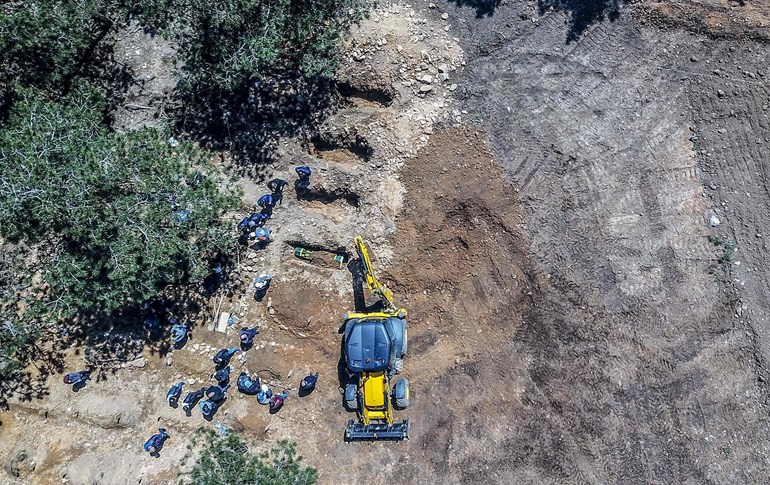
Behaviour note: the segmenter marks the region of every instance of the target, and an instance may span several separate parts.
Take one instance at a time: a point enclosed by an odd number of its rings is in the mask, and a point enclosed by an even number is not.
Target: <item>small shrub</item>
[[[232,431],[222,437],[210,430],[201,429],[191,447],[191,452],[200,446],[200,452],[192,468],[181,483],[192,483],[196,485],[311,485],[317,482],[317,473],[314,468],[303,466],[302,457],[297,455],[295,444],[281,440],[268,452],[257,454],[251,452],[246,444]]]

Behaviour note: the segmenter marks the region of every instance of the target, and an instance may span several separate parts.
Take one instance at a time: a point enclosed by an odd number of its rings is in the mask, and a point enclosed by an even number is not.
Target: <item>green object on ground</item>
[[[310,260],[312,257],[312,253],[313,252],[308,249],[300,247],[295,247],[294,251],[294,255],[297,257],[304,259]]]

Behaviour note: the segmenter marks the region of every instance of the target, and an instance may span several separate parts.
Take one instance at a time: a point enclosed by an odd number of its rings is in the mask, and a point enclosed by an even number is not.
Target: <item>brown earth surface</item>
[[[766,4],[697,1],[639,2],[620,6],[617,17],[578,2],[451,2],[384,3],[355,34],[339,79],[343,105],[310,140],[283,140],[277,162],[262,169],[263,178],[288,174],[300,160],[317,168],[309,196],[288,195],[273,219],[276,240],[266,250],[242,252],[228,292],[215,294],[198,317],[191,342],[170,354],[148,345],[144,367],[119,366],[75,394],[53,375],[43,399],[14,399],[2,417],[0,447],[9,483],[174,483],[187,442],[196,428],[222,422],[265,448],[280,438],[292,439],[324,483],[763,483],[769,474],[767,360],[770,353],[769,255],[765,241],[770,232],[770,192],[765,181],[770,165],[770,102]],[[341,436],[350,414],[343,410],[337,373],[342,315],[353,307],[352,277],[331,260],[333,253],[353,254],[352,239],[359,231],[373,243],[377,269],[409,313],[410,339],[404,374],[412,381],[412,406],[396,415],[411,420],[411,440],[402,443],[344,444]],[[244,323],[262,326],[256,347],[234,360],[235,373],[245,369],[291,391],[284,410],[272,416],[252,399],[233,392],[212,424],[167,407],[164,392],[177,380],[208,382],[213,352],[237,342],[237,327],[224,334],[209,331],[217,311],[230,311]],[[161,425],[173,435],[158,460],[146,457],[140,446]],[[262,270],[276,275],[265,300],[256,303],[245,287]],[[307,398],[296,397],[296,383],[311,369],[322,373],[317,390]],[[263,190],[262,179],[242,179],[245,212]],[[314,248],[316,259],[307,262],[291,255],[295,245]],[[67,350],[66,368],[82,367],[82,352]],[[137,51],[166,53],[168,46]]]

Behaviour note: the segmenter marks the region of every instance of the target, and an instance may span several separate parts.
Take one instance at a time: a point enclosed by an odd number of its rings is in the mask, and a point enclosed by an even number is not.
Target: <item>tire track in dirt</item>
[[[612,482],[757,481],[766,462],[745,466],[763,447],[761,433],[768,427],[760,412],[762,391],[750,351],[751,341],[733,316],[732,294],[722,286],[717,251],[707,242],[709,202],[703,195],[702,176],[690,135],[690,87],[713,69],[689,60],[709,44],[686,34],[639,30],[627,17],[594,26],[580,41],[563,47],[563,14],[549,12],[536,24],[520,28],[520,35],[487,57],[468,56],[466,83],[473,84],[462,107],[485,128],[491,149],[519,192],[526,229],[522,232],[532,273],[540,278],[537,292],[511,347],[526,363],[522,408],[493,414],[511,431],[506,445],[481,457],[465,459],[466,479],[486,478],[494,482]],[[503,6],[494,18],[477,21],[472,44],[478,53],[487,38],[492,46],[500,41],[487,33],[510,18]],[[523,457],[510,450],[560,441],[546,458],[535,450]],[[746,430],[739,409],[747,411],[753,420]]]

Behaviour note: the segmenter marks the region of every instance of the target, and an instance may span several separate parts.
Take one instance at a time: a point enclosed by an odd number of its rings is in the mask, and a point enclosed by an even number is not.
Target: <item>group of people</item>
[[[226,394],[230,387],[230,362],[234,354],[239,351],[248,351],[253,345],[255,336],[260,332],[258,326],[241,328],[239,332],[240,347],[219,350],[213,358],[215,369],[213,377],[217,384],[189,392],[183,401],[182,407],[185,413],[190,417],[192,408],[197,404],[204,419],[211,420],[216,412],[226,399]],[[285,389],[279,393],[273,391],[266,383],[262,383],[257,375],[253,377],[242,371],[237,378],[237,389],[243,394],[256,396],[257,402],[263,405],[267,405],[271,414],[277,413],[283,406],[288,394]],[[163,443],[168,437],[166,430],[160,429],[145,445],[145,450],[154,455],[158,453]],[[166,396],[166,400],[171,407],[176,408],[183,392],[184,382],[180,381],[169,389]],[[299,396],[305,396],[314,390],[319,374],[310,374],[302,379],[299,388]]]
[[[276,205],[282,203],[283,197],[283,190],[288,185],[287,181],[279,178],[275,178],[266,183],[270,193],[261,196],[257,201],[257,205],[260,209],[259,212],[254,212],[249,216],[242,219],[237,227],[243,232],[239,240],[242,244],[248,244],[253,240],[259,247],[263,247],[271,242],[271,232],[269,228],[264,227],[267,222],[272,216],[273,210]],[[295,168],[298,178],[295,183],[295,187],[299,192],[308,189],[312,172],[309,166],[299,166]]]
[[[259,332],[259,327],[242,327],[239,332],[240,348],[220,349],[213,358],[215,369],[213,377],[217,384],[188,392],[182,403],[183,410],[189,417],[194,406],[198,405],[204,419],[211,420],[221,405],[225,402],[227,392],[230,387],[230,362],[234,354],[240,350],[247,351],[253,346],[254,338]],[[266,245],[271,241],[270,229],[263,227],[271,217],[274,206],[282,202],[284,188],[288,185],[287,181],[277,178],[269,181],[267,187],[271,191],[258,199],[257,204],[261,209],[242,220],[237,227],[242,230],[241,242],[247,243],[251,240],[256,240],[257,244]],[[289,394],[285,389],[279,393],[275,392],[257,376],[252,377],[245,372],[240,372],[237,381],[237,389],[243,394],[256,396],[257,402],[268,407],[271,414],[280,411]],[[143,308],[145,312],[144,326],[151,336],[156,335],[160,332],[163,314],[165,313],[165,302],[160,300],[156,302],[145,304]],[[192,327],[189,323],[180,324],[173,317],[167,320],[171,325],[170,336],[173,344],[177,349],[183,347],[187,341]],[[159,428],[158,433],[154,434],[143,446],[143,450],[154,456],[158,455],[169,435],[166,429]],[[312,170],[306,166],[299,166],[294,169],[298,177],[295,187],[299,194],[309,188]],[[67,373],[64,377],[64,383],[82,387],[90,378],[90,370]],[[319,373],[306,375],[299,384],[299,396],[306,396],[315,389]],[[171,407],[176,408],[183,393],[184,382],[180,381],[172,386],[167,393],[166,400]],[[262,280],[255,282],[255,288],[266,290],[270,279],[269,275],[263,275]]]

